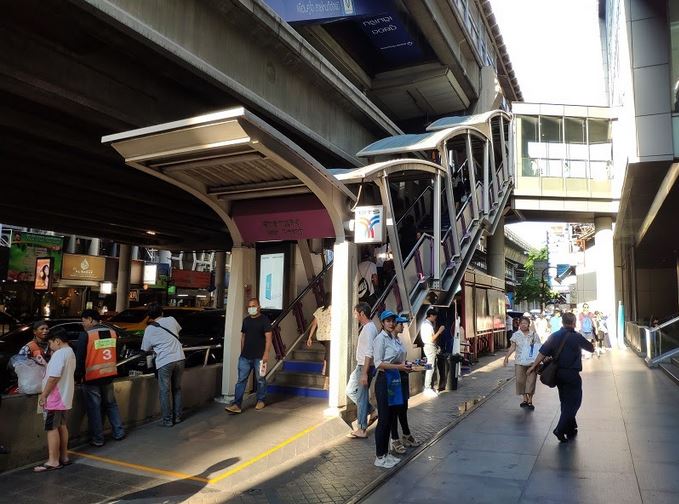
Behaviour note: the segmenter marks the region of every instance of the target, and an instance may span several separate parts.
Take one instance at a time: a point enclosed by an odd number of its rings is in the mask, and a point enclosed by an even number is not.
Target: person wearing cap
[[[424,395],[427,397],[433,397],[438,396],[438,392],[433,387],[433,377],[436,358],[438,350],[437,340],[445,329],[442,325],[436,330],[435,327],[438,315],[438,311],[434,308],[429,308],[426,313],[426,318],[420,330],[420,336],[424,345],[424,353],[428,363],[432,367],[425,372],[424,383]]]
[[[407,447],[415,447],[420,446],[421,442],[417,441],[411,433],[409,428],[407,412],[408,410],[409,386],[409,373],[401,371],[400,374],[404,404],[396,408],[397,412],[397,420],[392,421],[391,438],[391,451],[397,454],[404,454]],[[400,335],[404,330],[404,323],[408,323],[409,319],[405,316],[401,315],[397,315],[395,322],[395,337],[400,340]],[[398,426],[399,422],[404,435],[399,439],[398,430]]]
[[[378,421],[375,436],[376,453],[375,466],[383,468],[391,468],[400,462],[400,459],[389,454],[389,440],[393,422],[397,419],[398,405],[390,406],[386,371],[391,370],[408,373],[412,371],[410,367],[405,364],[406,351],[399,339],[395,331],[397,315],[393,311],[386,310],[379,316],[384,328],[375,339],[373,349],[373,360],[377,372],[375,382],[375,391],[378,407]]]

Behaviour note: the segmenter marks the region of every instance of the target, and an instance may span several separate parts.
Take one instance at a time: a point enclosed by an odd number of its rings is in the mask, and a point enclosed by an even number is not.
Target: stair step
[[[660,368],[674,381],[679,385],[679,367],[674,363],[676,359],[672,359],[672,362],[668,363],[661,363]]]
[[[286,360],[283,364],[283,371],[289,372],[312,373],[321,373],[323,368],[323,363],[309,360]]]
[[[326,353],[324,349],[319,350],[303,348],[304,349],[300,349],[294,350],[292,354],[293,360],[300,361],[311,361],[322,362]]]
[[[267,386],[267,393],[288,395],[306,397],[320,398],[327,399],[329,396],[329,392],[320,388],[306,387],[282,386],[273,384]]]
[[[322,389],[325,379],[323,375],[319,374],[296,372],[280,371],[275,377],[274,384],[281,386],[302,387],[306,388],[308,387]]]
[[[671,359],[671,363],[676,366],[679,367],[679,357],[674,357]]]

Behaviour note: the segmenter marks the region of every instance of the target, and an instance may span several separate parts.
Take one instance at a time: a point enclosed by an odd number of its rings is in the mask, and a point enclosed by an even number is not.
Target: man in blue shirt
[[[558,357],[557,385],[561,407],[561,414],[559,422],[553,432],[560,442],[565,442],[574,438],[577,433],[576,415],[582,403],[582,381],[580,375],[582,369],[581,354],[581,348],[593,353],[594,349],[592,343],[575,331],[576,321],[575,315],[571,313],[565,313],[562,317],[563,328],[552,334],[542,346],[534,363],[526,372],[531,373],[535,371],[546,356],[554,357],[563,343],[563,347]]]

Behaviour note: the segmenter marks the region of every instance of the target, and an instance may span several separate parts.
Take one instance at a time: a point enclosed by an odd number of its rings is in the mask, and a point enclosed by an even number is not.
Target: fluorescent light
[[[190,295],[186,294],[178,294],[177,297],[187,297]]]
[[[154,231],[148,230],[147,229],[146,234],[154,236],[156,235],[156,232]]]

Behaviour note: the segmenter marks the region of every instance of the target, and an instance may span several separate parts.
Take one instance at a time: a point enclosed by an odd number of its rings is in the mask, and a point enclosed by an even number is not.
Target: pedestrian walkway
[[[374,439],[358,440],[345,438],[350,429],[342,420],[323,418],[324,402],[305,398],[287,398],[273,403],[261,411],[248,410],[239,416],[228,416],[218,404],[187,418],[181,425],[168,429],[151,424],[132,431],[124,442],[107,444],[103,449],[77,449],[73,457],[76,463],[59,471],[37,475],[26,469],[0,475],[0,495],[16,504],[51,502],[58,496],[60,502],[89,503],[101,502],[142,503],[287,503],[343,503],[366,492],[390,472],[374,467]],[[459,390],[444,393],[432,401],[417,396],[411,401],[410,422],[413,433],[424,441],[430,439],[464,415],[465,409],[495,390],[512,376],[511,369],[501,367],[501,357],[485,357],[474,367],[475,371],[461,380]]]
[[[457,502],[472,503],[561,503],[674,504],[679,502],[679,442],[677,422],[679,415],[679,387],[661,371],[648,369],[641,360],[628,349],[583,362],[583,405],[578,415],[579,433],[575,441],[560,445],[552,433],[560,414],[557,392],[540,385],[535,396],[536,411],[520,410],[513,386],[507,386],[470,415],[437,442],[422,452],[363,502],[380,504],[385,502],[418,503],[425,501],[429,504]]]

